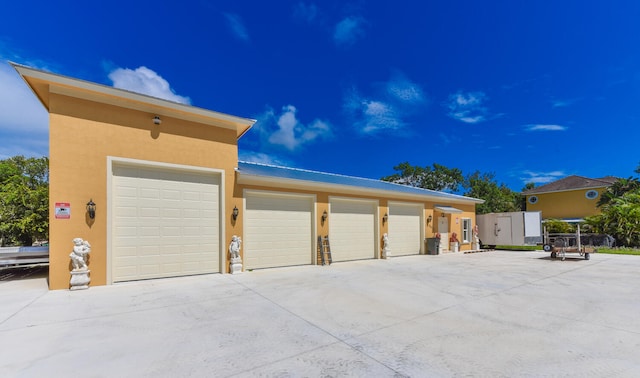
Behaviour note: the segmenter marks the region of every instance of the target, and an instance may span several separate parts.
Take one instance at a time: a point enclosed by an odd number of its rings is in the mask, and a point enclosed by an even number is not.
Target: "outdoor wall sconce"
[[[86,205],[86,209],[90,219],[95,219],[96,204],[90,198],[90,200]]]
[[[235,222],[239,214],[239,210],[238,210],[237,206],[234,206],[234,208],[232,212],[232,217]]]
[[[324,225],[325,222],[328,217],[328,214],[326,210],[325,209],[321,217],[321,223]]]
[[[429,215],[427,219],[427,225],[431,224],[431,223],[433,219],[432,215]]]
[[[160,117],[156,115],[153,119],[153,123],[156,125],[160,125],[162,121]]]
[[[389,214],[385,213],[382,219],[383,222],[383,226],[388,220],[388,215]]]

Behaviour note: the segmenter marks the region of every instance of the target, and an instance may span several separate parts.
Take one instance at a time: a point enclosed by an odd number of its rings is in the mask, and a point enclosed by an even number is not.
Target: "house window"
[[[462,233],[461,231],[462,237],[462,243],[470,243],[471,241],[471,219],[467,218],[463,218],[462,221]]]
[[[531,196],[528,198],[528,202],[531,204],[534,204],[538,202],[538,197],[536,196]]]
[[[593,199],[597,198],[599,193],[595,190],[588,190],[585,194],[586,198],[589,199]]]

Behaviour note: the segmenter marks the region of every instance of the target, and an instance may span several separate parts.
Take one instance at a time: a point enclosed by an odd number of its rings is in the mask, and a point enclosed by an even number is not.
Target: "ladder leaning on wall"
[[[330,265],[332,262],[331,248],[330,247],[329,238],[327,235],[326,237],[318,236],[318,250],[321,257],[321,261],[323,266],[326,265]]]

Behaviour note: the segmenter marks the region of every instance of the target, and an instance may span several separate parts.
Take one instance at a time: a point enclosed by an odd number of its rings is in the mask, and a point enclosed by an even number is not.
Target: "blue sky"
[[[629,177],[640,161],[640,2],[635,0],[589,1],[473,1],[188,1],[115,1],[103,2],[12,1],[0,6],[0,159],[19,154],[34,156],[48,155],[47,114],[7,62],[11,61],[73,77],[132,90],[208,109],[259,120],[239,142],[240,159],[371,178],[394,174],[393,166],[404,161],[421,166],[437,163],[466,172],[495,172],[497,180],[518,191],[528,182],[545,183],[568,175]]]

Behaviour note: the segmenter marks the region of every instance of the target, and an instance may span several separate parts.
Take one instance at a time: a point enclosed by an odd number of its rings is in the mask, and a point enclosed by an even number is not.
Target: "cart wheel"
[[[556,258],[557,257],[557,253],[555,252],[551,252],[551,258]]]
[[[585,260],[590,260],[590,253],[585,253],[584,256]]]
[[[543,250],[546,252],[550,252],[552,250],[552,246],[549,244],[544,244],[543,246]]]

